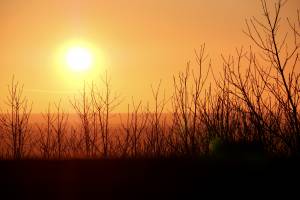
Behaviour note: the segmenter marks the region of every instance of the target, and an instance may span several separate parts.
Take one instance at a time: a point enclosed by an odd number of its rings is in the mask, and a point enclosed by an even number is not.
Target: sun
[[[67,52],[66,57],[66,61],[71,70],[77,72],[82,72],[87,71],[90,69],[92,62],[92,55],[88,49],[87,48],[79,47],[71,47]]]

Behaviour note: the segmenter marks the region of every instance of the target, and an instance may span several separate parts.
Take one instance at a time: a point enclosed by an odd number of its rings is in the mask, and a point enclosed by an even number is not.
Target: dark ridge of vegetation
[[[246,28],[244,32],[253,42],[255,47],[250,47],[247,51],[243,48],[236,50],[236,55],[228,56],[223,56],[223,72],[219,78],[213,73],[211,61],[207,55],[203,44],[195,54],[197,66],[193,68],[189,62],[185,70],[174,76],[172,98],[167,98],[161,91],[161,83],[156,88],[152,86],[152,92],[154,105],[152,110],[141,102],[133,102],[128,107],[127,119],[123,120],[118,130],[113,130],[111,126],[110,115],[120,103],[120,98],[113,93],[107,73],[103,80],[103,86],[99,87],[95,84],[85,85],[80,96],[70,101],[80,119],[80,124],[72,128],[68,123],[68,114],[63,111],[60,102],[49,106],[47,112],[43,115],[44,123],[38,126],[38,135],[34,132],[32,127],[29,123],[31,112],[31,105],[23,94],[23,87],[13,79],[8,89],[7,103],[8,109],[3,111],[0,117],[0,154],[2,159],[11,159],[18,160],[30,158],[37,158],[46,160],[53,159],[63,160],[67,159],[86,158],[90,159],[107,158],[135,159],[140,158],[169,158],[176,157],[197,158],[205,156],[211,156],[220,159],[232,159],[259,160],[267,156],[298,156],[300,151],[300,122],[299,118],[300,90],[299,55],[300,19],[298,10],[298,21],[294,22],[287,20],[286,24],[289,28],[289,35],[284,35],[281,29],[281,12],[284,2],[279,0],[275,5],[274,10],[270,11],[266,1],[261,0],[264,22],[254,17],[246,21]],[[167,118],[164,114],[168,103],[172,104],[171,118]],[[214,79],[214,83],[206,83],[210,74]]]
[[[232,162],[208,159],[201,160],[181,159],[166,159],[162,160],[152,159],[102,159],[100,160],[55,160],[40,161],[36,160],[8,161],[0,161],[0,187],[1,195],[10,199],[92,199],[96,198],[107,199],[154,199],[202,198],[209,197],[216,197],[220,195],[223,197],[230,197],[244,195],[251,197],[266,195],[270,197],[274,195],[283,194],[287,199],[289,195],[297,194],[298,188],[298,184],[296,184],[300,177],[298,171],[300,166],[299,160],[288,159],[278,160],[270,160],[264,163],[254,163]]]

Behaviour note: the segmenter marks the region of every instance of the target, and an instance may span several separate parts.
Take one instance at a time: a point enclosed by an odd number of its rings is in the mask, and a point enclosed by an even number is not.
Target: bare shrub
[[[290,26],[293,34],[293,43],[289,43],[287,33],[282,39],[280,29],[280,18],[281,10],[285,2],[281,1],[276,1],[273,16],[265,0],[261,0],[262,8],[265,21],[260,21],[254,17],[246,21],[247,28],[245,33],[254,43],[260,51],[255,53],[251,48],[247,53],[242,50],[237,51],[236,59],[232,57],[223,60],[226,70],[225,78],[231,86],[231,93],[243,101],[249,119],[253,125],[254,137],[267,147],[270,152],[277,148],[274,142],[281,140],[281,145],[286,145],[291,153],[295,153],[299,151],[299,144],[300,138],[299,127],[299,115],[298,111],[299,103],[299,73],[296,73],[295,68],[299,61],[298,57],[299,51],[299,44],[297,41],[299,36],[296,26]],[[241,68],[246,65],[245,73],[243,76]],[[282,134],[285,129],[289,131]],[[246,64],[241,64],[245,61]]]
[[[52,126],[54,133],[54,137],[55,137],[53,146],[54,156],[54,157],[58,159],[62,159],[65,155],[67,150],[66,144],[66,140],[65,135],[67,132],[68,121],[68,117],[69,115],[63,111],[63,110],[61,107],[61,101],[57,102],[59,103],[55,103],[55,115],[54,120]]]
[[[147,110],[143,112],[142,104],[141,100],[138,104],[135,104],[134,100],[132,98],[132,111],[130,111],[130,105],[128,104],[127,116],[125,120],[125,122],[120,115],[121,123],[121,128],[120,133],[123,134],[117,137],[117,142],[119,150],[120,156],[123,157],[132,157],[134,158],[143,156],[144,149],[143,142],[145,138],[145,134],[148,123],[149,114]]]
[[[54,153],[54,128],[55,114],[51,113],[51,105],[49,102],[48,108],[46,112],[42,114],[43,119],[44,123],[38,125],[39,135],[38,145],[41,156],[44,159],[51,159]]]
[[[190,62],[187,64],[186,71],[178,74],[178,76],[174,76],[174,85],[174,91],[172,99],[173,111],[173,121],[172,128],[173,136],[169,140],[171,145],[174,150],[178,151],[179,154],[184,154],[193,156],[200,153],[200,145],[202,138],[201,137],[202,133],[201,126],[201,122],[202,122],[200,113],[202,112],[200,107],[201,103],[201,95],[203,91],[204,86],[208,76],[210,65],[210,61],[206,63],[207,56],[205,52],[205,45],[203,44],[200,49],[200,51],[196,53],[197,68],[190,70]],[[207,63],[208,67],[207,72],[203,72],[203,66]]]

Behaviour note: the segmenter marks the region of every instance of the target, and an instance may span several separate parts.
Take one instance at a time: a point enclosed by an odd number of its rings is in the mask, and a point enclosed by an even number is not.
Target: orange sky
[[[25,94],[34,102],[33,111],[38,112],[45,110],[49,101],[57,101],[60,97],[67,104],[77,90],[81,88],[84,77],[67,70],[60,57],[61,50],[71,44],[78,42],[84,43],[95,49],[96,61],[92,75],[84,76],[89,80],[95,79],[107,69],[112,78],[113,88],[125,98],[124,105],[130,100],[131,96],[146,101],[151,98],[151,84],[157,84],[162,79],[162,88],[166,90],[167,94],[171,91],[172,75],[184,69],[186,61],[194,59],[194,52],[202,43],[206,43],[208,53],[213,59],[214,69],[220,68],[218,61],[221,53],[228,54],[237,47],[250,44],[248,39],[241,31],[245,28],[244,19],[253,16],[261,16],[260,0],[121,0],[115,1],[83,0],[0,0],[0,64],[1,68],[0,79],[0,105],[2,105],[7,93],[6,88],[13,74],[25,85]],[[289,0],[283,11],[283,16],[296,17],[296,8],[300,8],[300,0]],[[126,107],[121,105],[120,110]]]

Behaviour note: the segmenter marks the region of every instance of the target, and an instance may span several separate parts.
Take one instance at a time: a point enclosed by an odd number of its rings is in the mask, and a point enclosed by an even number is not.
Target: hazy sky
[[[194,49],[199,48],[202,43],[206,43],[208,53],[213,59],[214,69],[220,68],[218,61],[221,53],[226,55],[234,51],[235,47],[246,46],[250,44],[248,38],[241,32],[245,25],[245,19],[254,16],[261,17],[260,0],[120,0],[116,1],[86,0],[0,0],[0,64],[1,68],[0,79],[0,98],[1,106],[7,92],[6,88],[13,74],[25,85],[25,93],[34,103],[34,112],[45,110],[48,101],[57,101],[60,97],[67,105],[74,92],[81,88],[84,79],[92,80],[103,74],[106,69],[112,78],[113,89],[126,98],[125,103],[133,96],[147,102],[151,97],[151,84],[157,84],[162,79],[162,89],[171,92],[172,76],[184,68],[187,61],[194,60]],[[93,66],[93,72],[84,76],[68,70],[63,57],[64,50],[78,43],[84,44],[91,48],[96,57]],[[283,21],[288,15],[291,19],[296,17],[296,9],[300,7],[300,0],[289,0],[283,11]]]

